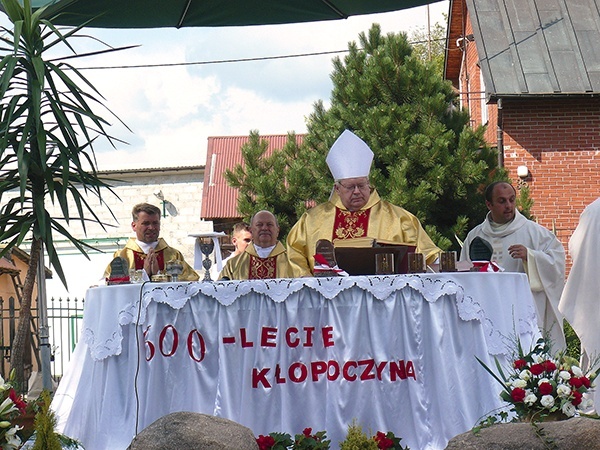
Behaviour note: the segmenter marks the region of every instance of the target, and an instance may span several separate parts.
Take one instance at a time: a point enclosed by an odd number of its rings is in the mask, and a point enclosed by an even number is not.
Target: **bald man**
[[[263,210],[258,212],[252,217],[250,225],[250,232],[252,236],[252,241],[241,254],[228,261],[219,276],[219,280],[247,280],[258,279],[291,278],[306,275],[290,264],[285,247],[278,241],[279,227],[276,217],[269,211]]]

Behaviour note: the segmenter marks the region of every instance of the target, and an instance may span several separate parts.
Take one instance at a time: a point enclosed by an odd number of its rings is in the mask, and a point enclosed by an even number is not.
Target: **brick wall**
[[[532,211],[540,224],[551,229],[555,226],[559,239],[566,245],[578,222],[579,217],[585,206],[600,197],[600,99],[593,97],[588,98],[569,98],[557,99],[551,98],[508,100],[503,100],[503,121],[505,166],[509,171],[513,180],[518,180],[516,170],[519,165],[527,165],[530,175],[523,181],[529,185],[534,203]]]

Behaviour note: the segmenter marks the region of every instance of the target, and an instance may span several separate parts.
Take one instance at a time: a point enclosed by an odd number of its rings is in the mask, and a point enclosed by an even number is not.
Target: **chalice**
[[[210,269],[212,265],[212,262],[209,256],[214,250],[214,243],[211,237],[200,238],[200,244],[199,244],[201,252],[205,256],[202,262],[202,264],[205,270],[205,275],[203,281],[212,281],[210,274]]]
[[[182,274],[183,270],[183,265],[181,261],[175,259],[168,261],[165,265],[165,269],[167,273],[167,274],[171,276],[171,281],[176,282],[178,282],[178,276]]]

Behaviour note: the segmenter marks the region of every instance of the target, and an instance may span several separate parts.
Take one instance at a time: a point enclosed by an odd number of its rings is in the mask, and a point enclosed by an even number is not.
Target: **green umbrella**
[[[60,17],[52,22],[59,25],[79,25],[91,19],[89,26],[107,28],[209,27],[291,23],[342,19],[356,15],[394,11],[423,5],[434,2],[423,0],[32,0],[33,8],[49,5],[49,17],[60,11]]]

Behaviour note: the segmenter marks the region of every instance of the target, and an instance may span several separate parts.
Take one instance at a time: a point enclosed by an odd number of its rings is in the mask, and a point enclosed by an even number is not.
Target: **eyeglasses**
[[[367,183],[361,183],[355,184],[348,186],[340,182],[336,183],[346,191],[349,192],[354,192],[356,188],[360,191],[363,191],[370,190],[370,185],[367,181]]]
[[[247,243],[250,243],[252,239],[250,238],[244,238],[243,241]]]

